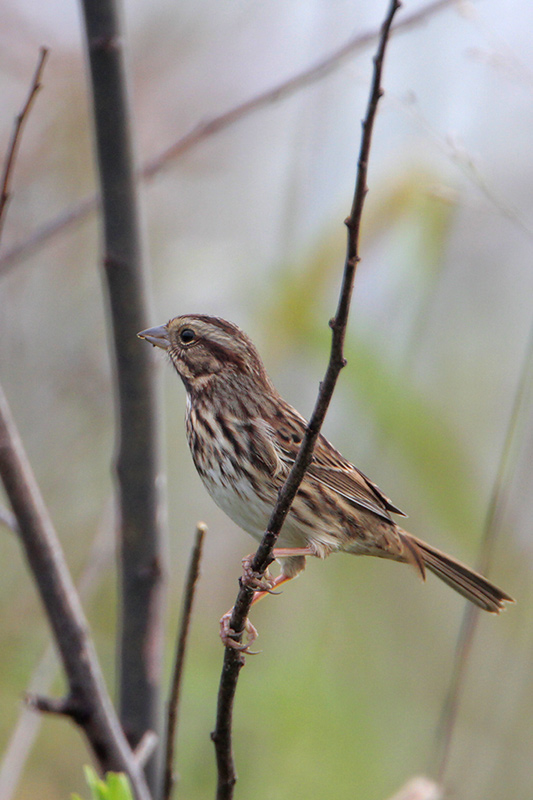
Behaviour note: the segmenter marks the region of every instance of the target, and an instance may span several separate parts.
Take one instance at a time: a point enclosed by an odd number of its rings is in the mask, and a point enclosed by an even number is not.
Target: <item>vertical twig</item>
[[[164,783],[162,795],[163,800],[170,800],[175,779],[176,740],[183,670],[192,610],[196,586],[200,573],[200,563],[202,555],[203,543],[207,529],[204,523],[199,522],[197,526],[194,544],[191,554],[183,600],[183,606],[179,626],[176,653],[168,702],[167,713],[164,764]]]
[[[123,51],[124,33],[121,29],[118,10],[114,0],[83,0],[92,92],[104,227],[104,276],[107,289],[114,351],[117,392],[117,436],[116,469],[118,484],[120,521],[121,615],[119,650],[119,700],[121,721],[130,743],[135,748],[147,730],[159,730],[159,689],[163,642],[162,609],[162,569],[157,482],[158,458],[153,357],[149,350],[136,347],[136,332],[146,324],[147,316],[138,207],[135,186],[135,173]],[[151,787],[156,789],[156,758],[149,761],[147,773]]]
[[[331,353],[325,376],[320,386],[318,397],[295,462],[281,490],[264,535],[252,562],[254,572],[263,573],[272,559],[272,550],[312,456],[313,449],[333,393],[339,373],[345,364],[343,346],[356,268],[359,260],[359,237],[361,217],[367,190],[366,182],[372,133],[379,99],[382,95],[381,80],[385,52],[393,19],[400,6],[399,0],[391,0],[381,30],[376,54],[368,103],[364,120],[353,202],[350,214],[346,221],[348,232],[347,250],[342,283],[336,315],[330,322],[332,333]],[[232,745],[232,717],[234,700],[239,672],[244,663],[244,655],[236,649],[227,647],[219,687],[216,725],[212,737],[215,747],[218,775],[217,800],[230,800],[233,796],[236,775]],[[239,635],[235,638],[240,641],[253,596],[253,590],[241,585],[229,626]]]
[[[524,358],[515,392],[501,454],[491,493],[481,541],[477,567],[482,574],[488,573],[497,535],[500,529],[508,489],[512,474],[512,462],[513,448],[519,439],[519,426],[524,422],[527,409],[526,403],[533,384],[533,324],[530,330]],[[465,607],[455,650],[453,669],[437,727],[434,758],[437,780],[442,783],[447,769],[452,741],[469,659],[479,620],[478,608],[468,602]]]
[[[67,678],[69,693],[65,698],[58,700],[37,696],[28,699],[36,709],[67,715],[83,729],[102,771],[117,770],[125,772],[130,779],[137,800],[149,800],[150,796],[144,777],[125,738],[109,698],[82,608],[66,564],[60,544],[31,469],[6,399],[0,385],[0,477],[16,518],[16,528],[52,629]],[[42,49],[28,98],[17,120],[4,165],[0,211],[0,224],[5,217],[10,179],[14,166],[23,126],[39,86],[47,51]]]

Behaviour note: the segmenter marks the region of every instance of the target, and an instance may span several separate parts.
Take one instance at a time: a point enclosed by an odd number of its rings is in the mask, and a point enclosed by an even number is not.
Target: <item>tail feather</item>
[[[434,548],[412,535],[402,531],[402,539],[410,552],[418,551],[423,565],[461,595],[481,608],[492,613],[498,613],[505,608],[504,602],[515,602],[511,597],[484,577],[450,556]]]

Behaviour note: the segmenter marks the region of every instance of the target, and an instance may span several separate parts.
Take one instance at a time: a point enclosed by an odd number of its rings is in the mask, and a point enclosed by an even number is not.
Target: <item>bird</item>
[[[280,490],[294,462],[308,423],[276,390],[251,339],[235,324],[219,317],[197,314],[176,316],[164,325],[141,331],[137,336],[166,351],[187,392],[186,435],[196,470],[212,499],[238,526],[258,540],[262,538]],[[393,516],[406,516],[382,491],[378,486],[348,460],[323,435],[319,433],[311,461],[280,532],[273,554],[282,567],[277,578],[255,578],[251,571],[251,556],[243,561],[247,583],[256,589],[254,601],[299,574],[305,567],[307,556],[324,558],[335,552],[374,556],[412,565],[424,580],[428,569],[465,598],[488,612],[499,613],[512,598],[482,575],[400,527]],[[227,613],[221,620],[221,632],[224,645],[240,647],[231,637]],[[258,634],[248,622],[249,641]]]

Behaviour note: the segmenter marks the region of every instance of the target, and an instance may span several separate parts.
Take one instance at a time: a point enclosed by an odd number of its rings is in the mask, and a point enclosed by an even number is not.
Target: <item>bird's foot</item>
[[[268,569],[262,574],[257,572],[252,569],[252,565],[254,554],[251,554],[242,559],[243,573],[241,579],[241,584],[257,592],[266,593],[270,593],[276,584],[269,572]]]
[[[229,610],[220,620],[220,636],[224,646],[252,655],[257,653],[252,653],[249,649],[258,636],[257,630],[247,617],[245,621],[244,632],[247,637],[247,642],[243,643],[235,640],[235,637],[238,635],[230,626],[233,609]]]

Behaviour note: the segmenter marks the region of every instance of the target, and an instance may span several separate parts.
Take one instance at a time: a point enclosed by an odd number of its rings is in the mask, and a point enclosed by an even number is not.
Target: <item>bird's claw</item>
[[[220,636],[224,646],[252,655],[258,654],[249,650],[250,647],[257,638],[258,634],[257,630],[247,617],[245,621],[244,630],[247,637],[248,642],[244,643],[237,642],[234,637],[238,635],[230,626],[233,608],[220,618]]]
[[[252,568],[253,555],[249,555],[242,559],[243,573],[241,580],[241,585],[245,586],[259,592],[264,592],[271,593],[275,583],[268,570],[267,570],[262,574],[254,571]]]

